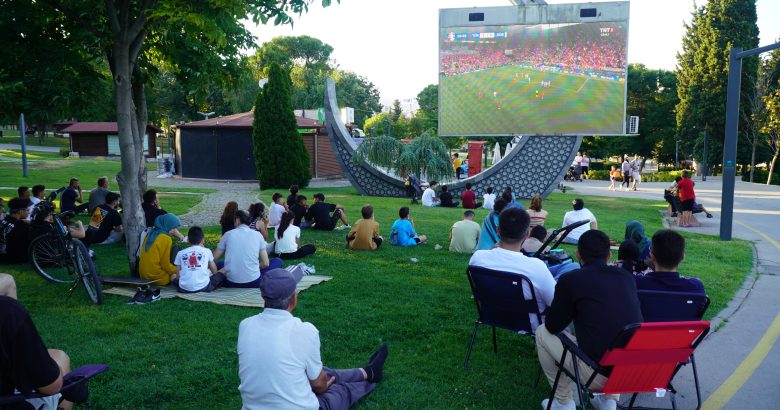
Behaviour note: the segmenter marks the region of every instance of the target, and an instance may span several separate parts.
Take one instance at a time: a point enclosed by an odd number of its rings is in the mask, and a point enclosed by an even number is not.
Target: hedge
[[[675,177],[681,175],[681,171],[667,171],[663,172],[659,172],[650,174],[642,174],[642,182],[673,182],[675,179]],[[609,170],[598,170],[596,171],[589,171],[588,175],[589,179],[598,180],[609,180]]]
[[[760,169],[755,169],[754,174],[754,183],[766,184],[768,177],[768,170]],[[771,185],[780,185],[780,174],[775,171],[772,175],[772,180]],[[741,181],[750,181],[750,173],[746,171],[742,176]]]

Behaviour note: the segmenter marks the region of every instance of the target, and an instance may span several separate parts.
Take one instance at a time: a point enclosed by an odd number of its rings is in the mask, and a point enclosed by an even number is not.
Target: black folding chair
[[[464,363],[464,368],[467,368],[473,345],[475,341],[479,325],[491,326],[493,335],[493,351],[497,354],[496,327],[509,330],[515,333],[524,334],[534,337],[535,333],[531,321],[531,317],[536,317],[537,324],[542,324],[542,315],[539,309],[533,286],[528,278],[520,274],[497,271],[481,267],[469,266],[466,270],[478,314],[468,346],[467,353]]]
[[[697,293],[662,291],[639,290],[638,293],[642,314],[645,322],[666,322],[697,321],[701,320],[710,304],[710,300],[708,296],[704,294]],[[694,354],[691,354],[690,358],[695,384],[697,399],[697,409],[701,407],[701,396],[697,370]]]
[[[85,404],[89,409],[88,384],[89,380],[99,374],[108,370],[108,366],[104,364],[88,364],[80,367],[63,376],[63,384],[59,392],[65,398],[78,404]],[[22,402],[28,399],[48,397],[49,396],[35,392],[25,394],[19,393],[4,396],[0,396],[0,408],[4,408],[4,406]]]

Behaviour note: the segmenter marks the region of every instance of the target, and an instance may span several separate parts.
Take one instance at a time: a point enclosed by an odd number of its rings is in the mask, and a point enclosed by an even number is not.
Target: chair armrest
[[[595,370],[601,370],[601,366],[590,358],[587,354],[578,347],[576,343],[566,336],[565,332],[561,332],[556,335],[561,341],[565,348],[566,348],[580,360]]]

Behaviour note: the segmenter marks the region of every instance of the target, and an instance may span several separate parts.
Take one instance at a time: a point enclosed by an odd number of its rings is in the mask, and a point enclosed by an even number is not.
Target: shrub
[[[609,180],[609,171],[607,170],[589,170],[588,174],[588,178],[590,179],[597,180]]]
[[[59,152],[62,157],[68,157],[70,152],[70,149],[68,148],[60,148]]]
[[[766,184],[768,177],[768,170],[764,169],[760,169],[756,168],[754,172],[754,183]],[[775,171],[772,175],[772,185],[780,185],[780,174]],[[751,173],[747,172],[742,174],[741,181],[749,181]]]
[[[619,163],[608,161],[591,161],[589,165],[589,170],[592,171],[610,170],[613,165],[617,168],[619,168],[621,164]]]
[[[642,174],[642,182],[673,182],[676,176],[680,175],[682,171],[672,171],[668,172],[661,172],[649,174]],[[590,179],[597,180],[609,180],[609,170],[598,170],[596,171],[589,171],[588,176]]]

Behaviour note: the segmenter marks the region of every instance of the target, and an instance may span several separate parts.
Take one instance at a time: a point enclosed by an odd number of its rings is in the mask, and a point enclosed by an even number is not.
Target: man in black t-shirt
[[[289,207],[290,211],[294,213],[295,217],[292,224],[301,228],[310,228],[311,226],[309,222],[304,219],[309,208],[307,204],[307,197],[303,195],[298,195],[294,204]]]
[[[453,195],[448,191],[448,187],[446,185],[442,185],[441,190],[442,191],[439,196],[440,204],[441,207],[458,207],[461,203],[458,201],[453,201]]]
[[[67,354],[61,350],[47,349],[28,313],[14,298],[0,295],[0,395],[10,395],[17,391],[27,395],[33,391],[50,396],[39,399],[31,399],[19,406],[15,405],[3,407],[4,408],[56,408],[59,402],[59,408],[71,409],[71,402],[61,401],[59,393],[63,383],[63,376],[70,371],[70,360]]]
[[[343,225],[340,229],[349,228],[349,226],[343,205],[325,203],[325,196],[321,193],[314,194],[314,202],[309,208],[305,216],[306,221],[313,225],[313,229],[330,231],[336,227],[336,224],[340,219]]]
[[[643,322],[635,282],[632,274],[620,268],[606,265],[611,256],[609,237],[599,230],[589,230],[580,237],[576,254],[583,267],[567,273],[559,278],[552,303],[547,313],[544,325],[538,327],[536,333],[537,352],[541,366],[552,386],[557,372],[555,361],[560,359],[563,349],[562,342],[554,335],[563,332],[576,343],[594,362],[598,363],[614,339],[626,325]],[[556,409],[576,409],[568,377],[562,373],[551,408]],[[600,395],[591,400],[595,409],[615,409],[619,395]],[[594,370],[578,360],[578,367],[581,380],[588,380]],[[608,376],[598,374],[591,385],[596,391],[606,384]],[[576,338],[564,330],[573,321]],[[566,367],[573,372],[572,361],[567,357]],[[547,406],[547,398],[541,405]]]
[[[6,263],[10,264],[19,263],[25,263],[28,259],[28,248],[31,240],[30,229],[30,225],[24,221],[29,215],[29,209],[31,202],[29,198],[15,198],[9,201],[9,213],[0,224],[0,263]]]
[[[156,218],[161,215],[168,214],[165,210],[160,207],[159,199],[157,197],[157,191],[153,189],[148,189],[143,195],[142,209],[144,211],[146,227],[153,227]]]
[[[121,217],[115,208],[119,205],[120,198],[119,194],[110,191],[106,196],[106,203],[95,208],[90,219],[88,236],[90,244],[109,244],[118,242],[123,239],[123,230]]]

